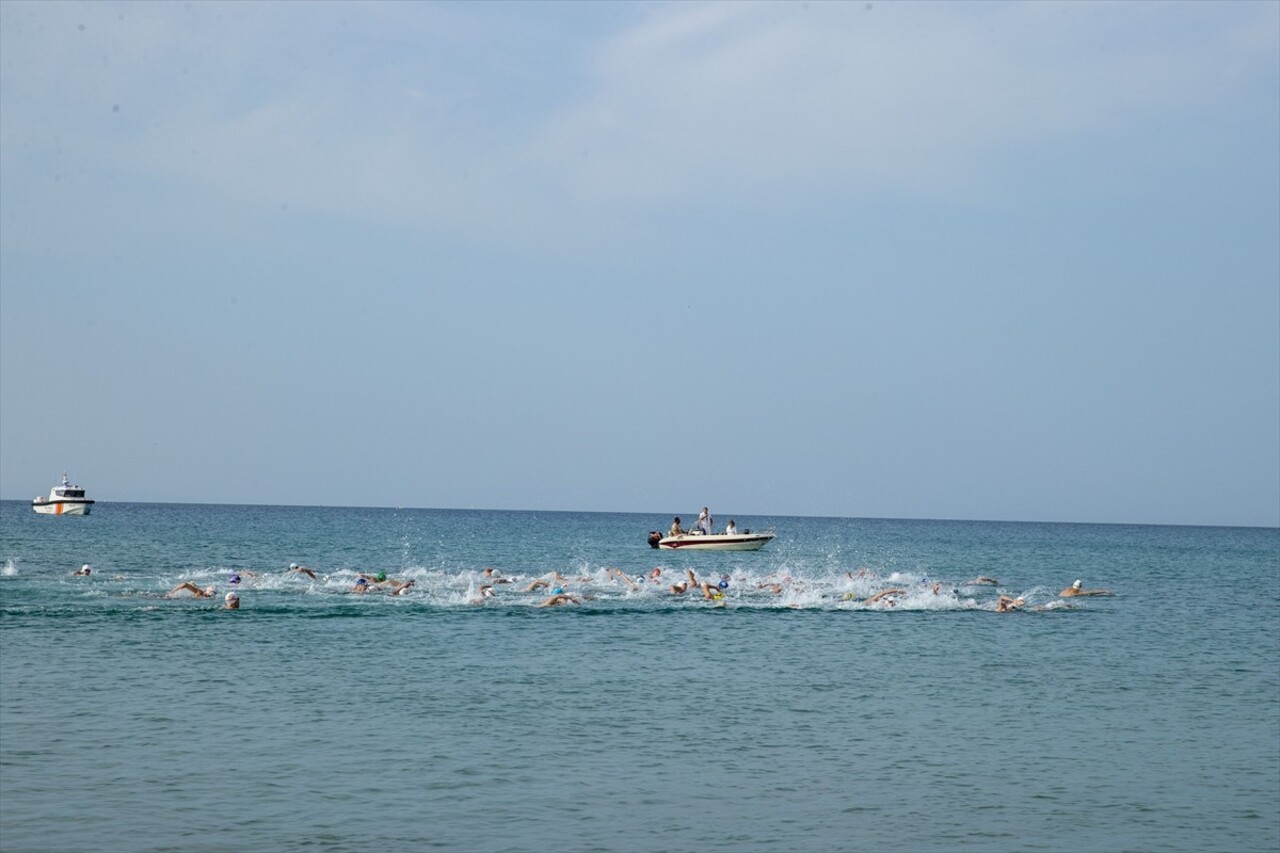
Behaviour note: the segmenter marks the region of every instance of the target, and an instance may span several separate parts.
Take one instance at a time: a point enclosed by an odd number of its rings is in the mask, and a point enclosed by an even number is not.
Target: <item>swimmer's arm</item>
[[[634,590],[640,587],[625,573],[616,568],[611,570],[614,575],[622,580]]]

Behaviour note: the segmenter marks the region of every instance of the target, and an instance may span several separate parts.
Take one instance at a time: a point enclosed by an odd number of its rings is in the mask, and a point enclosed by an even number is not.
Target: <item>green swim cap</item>
[[[381,582],[386,580],[386,576],[385,572],[380,572],[375,575],[375,581]]]

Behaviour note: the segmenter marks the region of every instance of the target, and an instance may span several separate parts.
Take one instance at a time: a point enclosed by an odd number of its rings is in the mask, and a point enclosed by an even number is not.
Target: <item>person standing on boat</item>
[[[709,514],[708,508],[704,506],[699,516],[696,526],[703,534],[707,535],[711,534],[712,530],[713,522],[712,518]]]

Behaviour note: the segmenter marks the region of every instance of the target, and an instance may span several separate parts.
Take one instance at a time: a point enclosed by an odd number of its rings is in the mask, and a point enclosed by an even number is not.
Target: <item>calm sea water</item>
[[[100,503],[88,518],[37,517],[25,502],[2,502],[0,521],[0,845],[6,851],[389,851],[1275,851],[1280,849],[1280,530],[738,517],[739,527],[775,529],[778,537],[759,553],[653,552],[644,537],[671,518],[641,515],[216,506]],[[723,601],[669,593],[666,585],[689,569],[707,579],[729,578]],[[359,571],[415,580],[406,595],[350,594]],[[549,590],[522,592],[531,579],[556,572],[552,584],[587,599],[576,605],[539,609]],[[664,583],[631,588],[608,574],[612,566],[635,576],[661,565]],[[218,586],[218,600],[163,597],[181,582]],[[1076,579],[1116,595],[1061,600],[1057,593]],[[483,568],[519,579],[482,599]],[[1026,612],[995,613],[998,594],[1025,597]],[[892,607],[860,600],[884,588],[903,588]],[[240,611],[218,609],[227,589],[240,592]],[[316,569],[316,580],[286,570],[291,561]]]

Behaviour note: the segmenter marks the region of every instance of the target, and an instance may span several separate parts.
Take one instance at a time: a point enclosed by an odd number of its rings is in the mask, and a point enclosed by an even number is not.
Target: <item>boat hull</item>
[[[689,534],[659,539],[657,548],[669,550],[711,550],[750,551],[759,550],[776,535],[772,533],[752,533],[748,534]]]
[[[81,501],[72,501],[68,500],[54,501],[41,500],[33,502],[33,509],[36,513],[54,515],[89,515],[93,500]]]

